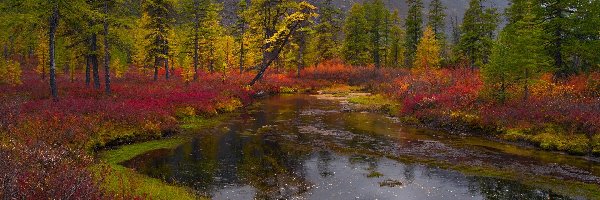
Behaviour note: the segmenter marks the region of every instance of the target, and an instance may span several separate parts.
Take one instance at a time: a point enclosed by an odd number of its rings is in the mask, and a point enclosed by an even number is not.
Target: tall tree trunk
[[[109,95],[111,94],[110,79],[110,59],[109,38],[109,31],[108,16],[105,16],[104,25],[104,60],[105,80],[105,92],[108,96]],[[104,3],[105,15],[108,15],[108,0],[105,0]]]
[[[213,73],[214,73],[214,47],[211,43],[210,51],[209,64],[210,72]]]
[[[306,39],[304,33],[300,33],[300,37],[298,43],[299,47],[297,57],[297,76],[300,77],[301,73],[300,73],[302,68],[304,67],[304,53],[306,45]]]
[[[50,63],[49,61],[50,66],[49,68],[50,80],[50,84],[51,94],[54,101],[58,101],[58,92],[56,82],[55,72],[56,68],[55,55],[55,40],[56,30],[58,25],[59,15],[58,5],[55,5],[53,8],[52,14],[49,20],[50,27],[49,34],[49,55]]]
[[[525,78],[524,93],[523,100],[526,101],[528,100],[529,96],[529,86],[528,88],[529,74],[527,67],[525,70]]]
[[[42,62],[39,64],[42,66],[42,70],[41,75],[42,80],[45,80],[46,76],[46,73],[45,68],[47,63],[44,61],[46,61],[45,54],[42,54]]]
[[[245,49],[244,48],[244,40],[243,36],[245,31],[245,29],[242,24],[240,36],[240,51],[239,62],[239,66],[240,74],[244,73],[243,72],[244,60]]]
[[[90,81],[91,83],[90,78],[91,78],[90,75],[91,62],[90,55],[86,55],[85,61],[86,60],[85,77],[85,82],[86,86],[90,87]]]
[[[194,75],[193,79],[196,80],[198,79],[198,74],[199,56],[199,43],[198,45],[199,40],[198,35],[199,23],[197,22],[195,30],[194,41],[194,64]]]
[[[158,80],[158,73],[159,69],[158,69],[160,64],[160,60],[156,55],[155,59],[154,68],[154,74],[153,78],[155,82],[156,81]]]
[[[194,74],[193,79],[196,80],[198,79],[198,75],[199,55],[199,30],[200,26],[198,9],[199,11],[200,4],[199,0],[194,0],[194,5],[195,9],[194,20],[195,25],[194,30],[194,64]]]
[[[169,72],[169,65],[168,60],[169,62],[168,55],[169,50],[168,47],[168,41],[166,40],[164,40],[165,47],[164,48],[164,55],[165,57],[163,61],[164,62],[165,76],[166,80],[169,80],[170,73]]]
[[[96,89],[100,89],[101,86],[99,72],[99,66],[98,53],[97,38],[97,34],[95,33],[93,33],[91,37],[91,48],[92,52],[91,56],[92,64],[92,71],[93,75],[94,87]]]

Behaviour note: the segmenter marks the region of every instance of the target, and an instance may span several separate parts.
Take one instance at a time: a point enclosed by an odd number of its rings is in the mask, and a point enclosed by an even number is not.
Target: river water
[[[271,97],[258,103],[217,128],[199,132],[187,142],[173,149],[158,149],[138,156],[121,164],[139,172],[175,184],[188,186],[202,195],[220,199],[429,199],[587,199],[563,184],[538,186],[534,184],[524,184],[528,176],[553,177],[559,180],[568,180],[600,185],[600,169],[597,163],[576,157],[494,142],[477,137],[452,135],[437,131],[404,127],[396,119],[374,113],[341,112],[339,101],[323,100],[307,95]],[[469,175],[442,166],[438,163],[465,168],[485,167],[499,171],[508,170],[524,176],[516,180],[503,179],[497,176]]]

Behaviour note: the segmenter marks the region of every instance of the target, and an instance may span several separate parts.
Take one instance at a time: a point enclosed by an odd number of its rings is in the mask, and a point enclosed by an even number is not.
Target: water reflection
[[[371,152],[394,153],[401,153],[401,147],[410,145],[413,141],[427,137],[408,132],[401,137],[413,134],[412,140],[391,139],[400,132],[405,132],[402,127],[379,115],[364,113],[340,113],[335,102],[321,101],[305,96],[294,96],[266,101],[258,108],[242,114],[226,126],[200,134],[184,144],[174,149],[163,149],[149,152],[124,163],[125,166],[135,169],[142,173],[174,183],[184,184],[203,194],[219,199],[420,199],[567,199],[547,191],[528,187],[513,181],[491,178],[466,176],[458,172],[428,167],[417,164],[405,164]],[[340,146],[353,151],[338,151]]]

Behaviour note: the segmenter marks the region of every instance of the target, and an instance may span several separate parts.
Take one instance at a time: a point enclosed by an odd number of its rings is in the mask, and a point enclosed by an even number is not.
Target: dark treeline
[[[427,5],[421,0],[407,0],[408,12],[403,14],[386,7],[382,0],[371,0],[355,4],[345,13],[331,0],[324,0],[313,4],[291,0],[241,0],[234,8],[223,9],[224,5],[213,0],[77,0],[73,1],[55,0],[8,0],[0,2],[0,44],[2,48],[0,71],[1,83],[18,84],[21,68],[35,68],[41,79],[49,78],[52,95],[58,100],[57,87],[55,81],[57,74],[69,75],[74,82],[78,72],[85,73],[85,84],[96,89],[104,88],[109,94],[111,76],[120,77],[129,70],[134,69],[153,74],[153,80],[159,80],[162,72],[166,80],[178,74],[185,81],[197,80],[200,69],[211,72],[235,69],[242,73],[252,71],[258,74],[251,84],[261,78],[268,67],[273,67],[276,71],[297,70],[331,59],[341,59],[350,65],[361,66],[416,68],[467,67],[473,70],[480,69],[487,86],[504,98],[506,87],[521,86],[527,98],[527,85],[544,73],[554,73],[557,81],[572,75],[596,70],[600,62],[600,2],[591,0],[511,0],[509,7],[503,11],[490,6],[483,0],[471,0],[461,23],[454,18],[447,20],[446,7],[441,0],[432,0]],[[234,22],[224,24],[224,17]],[[498,30],[499,24],[506,24],[502,30]]]

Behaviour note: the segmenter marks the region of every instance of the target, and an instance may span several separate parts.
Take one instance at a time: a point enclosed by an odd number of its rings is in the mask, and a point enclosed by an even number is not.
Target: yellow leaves
[[[122,78],[125,73],[126,73],[128,69],[127,65],[122,64],[119,58],[117,57],[111,59],[111,68],[114,69],[114,76],[117,78]]]
[[[7,60],[7,61],[0,59],[0,84],[17,85],[21,84],[21,70],[20,65],[18,62],[11,60]]]
[[[441,50],[439,43],[435,37],[434,33],[429,25],[425,30],[421,39],[417,47],[416,56],[414,62],[414,67],[417,71],[433,69],[439,68],[441,60],[440,55]]]

